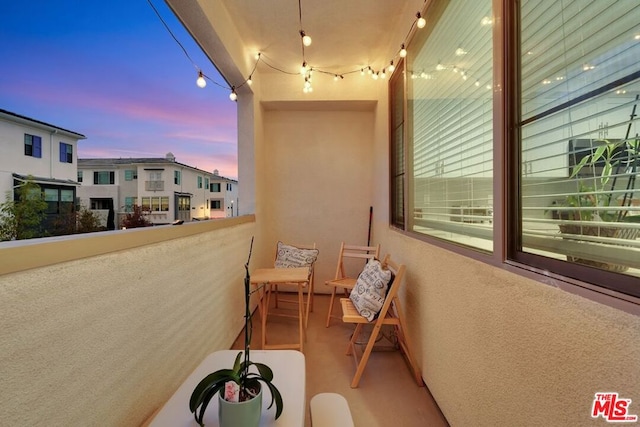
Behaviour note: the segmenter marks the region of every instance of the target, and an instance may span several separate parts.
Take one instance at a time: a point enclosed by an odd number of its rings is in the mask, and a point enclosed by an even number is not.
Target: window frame
[[[67,163],[72,164],[73,162],[73,145],[60,141],[59,144],[59,159],[61,163]]]
[[[38,158],[42,158],[42,137],[25,133],[24,136],[24,155],[30,157]]]
[[[635,311],[640,304],[640,298],[624,291],[631,286],[640,287],[640,278],[617,274],[548,258],[543,264],[531,254],[518,253],[518,246],[521,239],[519,190],[520,186],[520,133],[517,126],[520,122],[520,18],[519,3],[512,1],[492,0],[493,12],[493,143],[494,169],[493,188],[494,206],[493,253],[488,253],[410,230],[407,223],[410,219],[405,215],[404,221],[395,221],[392,213],[394,192],[392,171],[393,141],[392,111],[393,105],[391,84],[397,73],[406,75],[406,63],[396,69],[389,81],[388,105],[389,141],[389,226],[398,232],[433,245],[531,279],[629,311],[629,306]],[[406,165],[403,186],[405,196],[403,207],[406,214],[411,203],[411,169],[409,155],[412,143],[409,139],[407,125],[403,132],[404,142],[403,159]],[[404,120],[406,125],[407,85],[403,83]],[[604,286],[613,280],[627,282],[621,288]],[[429,14],[428,9],[446,3],[441,0],[435,0],[429,3],[425,16]],[[576,270],[582,270],[583,274],[576,274]],[[414,41],[410,38],[409,45]]]
[[[94,171],[93,174],[93,185],[115,185],[115,171]],[[108,174],[108,183],[101,183],[99,178],[100,176],[104,176],[104,174]]]

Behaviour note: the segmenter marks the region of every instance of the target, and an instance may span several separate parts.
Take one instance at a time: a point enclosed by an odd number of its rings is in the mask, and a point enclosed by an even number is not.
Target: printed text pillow
[[[274,264],[276,268],[284,268],[307,267],[311,266],[316,260],[320,251],[316,249],[304,249],[278,242],[277,247],[277,256]]]
[[[383,306],[387,294],[388,288],[393,276],[391,271],[382,267],[380,261],[374,259],[367,263],[357,279],[354,289],[351,291],[350,298],[359,314],[371,321],[375,319]]]

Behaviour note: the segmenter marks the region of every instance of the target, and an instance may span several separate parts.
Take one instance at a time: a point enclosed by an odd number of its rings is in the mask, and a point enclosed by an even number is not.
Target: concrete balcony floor
[[[348,402],[355,426],[436,427],[449,425],[426,387],[419,387],[411,375],[408,366],[400,352],[387,350],[388,342],[384,339],[380,341],[370,358],[358,388],[354,389],[349,387],[355,371],[354,357],[345,355],[347,344],[353,329],[352,325],[345,324],[339,319],[332,319],[329,329],[325,327],[326,314],[328,309],[329,295],[317,294],[314,299],[314,310],[310,314],[304,351],[306,362],[306,390],[307,412],[305,422],[306,427],[312,426],[309,411],[309,401],[316,393],[329,392],[339,393],[344,396]],[[269,344],[297,342],[297,319],[277,316],[269,316],[267,326],[267,339]],[[253,315],[253,331],[251,345],[254,349],[260,349],[261,326],[257,309]],[[270,313],[291,314],[298,310],[295,305],[280,302],[279,308],[275,310],[272,296]],[[242,349],[244,341],[244,330],[233,345],[232,349]],[[284,294],[284,298],[291,299],[295,294]],[[340,310],[339,304],[334,309],[334,314],[338,314]]]

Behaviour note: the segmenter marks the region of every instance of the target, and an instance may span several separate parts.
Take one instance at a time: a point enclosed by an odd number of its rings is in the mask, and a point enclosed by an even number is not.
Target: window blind
[[[487,250],[492,250],[493,176],[492,25],[491,2],[484,0],[475,2],[450,2],[422,44],[409,49],[409,91],[412,181],[412,230]]]
[[[633,1],[591,0],[546,2],[541,0],[522,1],[521,15],[521,200],[522,251],[625,274],[639,275],[640,270],[640,223],[633,220],[640,218],[640,187],[636,178],[638,174],[638,123],[640,83],[640,32],[637,21],[640,11],[640,3]]]

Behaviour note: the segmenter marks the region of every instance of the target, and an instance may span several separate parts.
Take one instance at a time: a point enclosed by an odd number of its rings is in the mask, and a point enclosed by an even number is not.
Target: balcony
[[[250,239],[255,236],[252,269],[272,265],[276,240],[266,234],[270,226],[254,215],[160,227],[4,243],[0,251],[0,311],[3,323],[0,372],[7,391],[2,398],[2,419],[12,425],[71,425],[140,426],[162,405],[207,353],[233,346],[243,326],[242,278]],[[522,398],[522,405],[554,399],[571,414],[561,420],[556,413],[551,424],[573,425],[589,419],[592,390],[603,384],[636,384],[637,371],[610,363],[612,355],[633,367],[628,349],[637,330],[635,317],[570,294],[411,240],[396,232],[388,231],[381,248],[409,266],[402,294],[426,388],[417,388],[398,353],[374,354],[358,390],[349,388],[354,362],[342,354],[349,331],[339,324],[325,330],[321,321],[325,305],[321,295],[313,318],[307,347],[308,399],[317,392],[336,391],[347,397],[357,424],[385,425],[389,415],[408,425],[445,425],[429,392],[451,425],[496,425],[507,416],[515,425],[540,425],[541,419],[528,419],[533,414],[513,405]],[[320,250],[316,274],[319,292],[325,279],[332,275],[341,235],[324,238],[308,227],[299,240],[317,237]],[[280,229],[284,240],[293,241],[295,237]],[[635,386],[619,391],[633,396]],[[617,339],[625,344],[616,348]],[[385,233],[382,225],[376,232]]]
[[[359,390],[347,388],[353,364],[338,345],[349,331],[340,326],[315,330],[309,339],[307,399],[320,391],[337,391],[347,397],[358,425],[421,425],[442,423],[433,401],[451,426],[519,426],[604,424],[590,416],[595,392],[615,392],[632,401],[630,414],[640,414],[639,333],[638,305],[544,271],[525,270],[498,254],[466,253],[433,239],[419,238],[389,225],[389,138],[388,87],[366,79],[347,86],[337,81],[303,95],[301,78],[257,69],[252,87],[238,87],[239,192],[235,218],[28,241],[4,242],[0,246],[0,376],[1,380],[0,419],[8,425],[64,425],[139,426],[151,417],[203,358],[215,350],[232,348],[243,326],[242,278],[250,239],[255,238],[252,269],[272,265],[277,241],[304,244],[315,242],[320,250],[316,273],[318,292],[333,274],[340,241],[366,243],[368,226],[372,240],[407,266],[406,285],[401,291],[422,376],[434,401],[423,388],[410,398],[403,393],[416,389],[413,383],[377,381],[376,374],[404,377],[408,371],[402,359],[369,366]],[[224,6],[254,8],[259,3],[191,0],[169,2],[228,79],[241,83],[255,65],[244,56],[253,46],[243,45],[244,35],[233,23],[244,15],[233,16]],[[315,354],[323,351],[322,343],[330,346],[331,369]],[[450,215],[490,217],[489,212],[446,212]],[[401,1],[406,17],[415,17],[414,4]],[[372,26],[378,35],[396,17]],[[501,208],[491,214],[491,221],[501,224]],[[335,48],[324,63],[337,62]],[[459,228],[475,225],[465,220],[454,224]],[[334,23],[317,15],[332,31]],[[387,33],[406,35],[405,27]],[[300,52],[298,39],[290,52]]]

